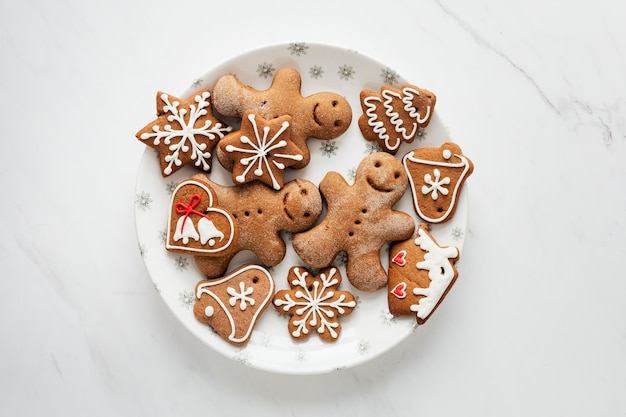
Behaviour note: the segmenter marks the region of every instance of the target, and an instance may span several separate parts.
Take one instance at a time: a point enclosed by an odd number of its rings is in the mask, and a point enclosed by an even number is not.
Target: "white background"
[[[0,208],[0,415],[125,415],[386,416],[615,416],[626,415],[626,273],[624,269],[626,197],[626,14],[619,2],[393,1],[258,1],[254,2],[164,1],[38,1],[0,0],[0,177],[3,193]],[[418,65],[422,84],[438,94],[437,110],[477,167],[469,182],[470,217],[458,282],[435,315],[418,332],[385,355],[353,369],[317,376],[284,376],[255,370],[215,354],[181,327],[155,291],[138,251],[134,222],[135,180],[144,145],[133,137],[153,111],[155,91],[181,92],[198,76],[236,54],[265,45],[289,42],[320,42],[353,49],[389,64],[407,79]]]

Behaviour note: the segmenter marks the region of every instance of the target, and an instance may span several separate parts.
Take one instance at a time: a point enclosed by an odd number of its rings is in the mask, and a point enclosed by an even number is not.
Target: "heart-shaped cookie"
[[[200,281],[196,286],[196,301],[194,305],[194,315],[200,321],[208,324],[223,338],[230,343],[236,345],[243,345],[248,342],[258,319],[270,303],[274,294],[274,280],[266,269],[254,264],[242,266],[221,278]]]
[[[218,207],[214,191],[208,185],[195,180],[185,180],[176,187],[172,195],[166,240],[166,249],[175,252],[191,254],[198,256],[219,256],[229,254],[235,247],[234,243],[238,237],[238,231],[237,224],[231,213]]]

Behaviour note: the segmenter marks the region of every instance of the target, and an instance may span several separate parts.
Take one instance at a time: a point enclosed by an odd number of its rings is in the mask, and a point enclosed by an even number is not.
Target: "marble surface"
[[[407,1],[320,1],[305,5],[288,1],[242,2],[160,1],[5,1],[0,2],[0,120],[2,125],[0,179],[5,192],[0,209],[3,232],[0,236],[0,415],[225,415],[285,416],[342,415],[618,416],[626,414],[626,273],[621,270],[626,242],[626,119],[626,12],[618,2],[603,0],[591,2]],[[458,282],[432,319],[414,335],[381,357],[358,367],[325,375],[285,376],[255,370],[215,354],[180,326],[155,291],[139,253],[134,224],[135,180],[144,145],[134,139],[158,90],[182,92],[192,80],[225,59],[259,46],[297,41],[326,43],[353,49],[390,64],[408,79],[418,66],[423,84],[438,94],[437,110],[477,167],[470,181],[470,219]]]

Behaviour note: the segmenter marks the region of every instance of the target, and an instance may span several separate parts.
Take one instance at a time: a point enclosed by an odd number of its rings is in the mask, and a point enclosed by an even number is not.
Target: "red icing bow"
[[[186,205],[183,203],[179,202],[175,204],[175,211],[180,215],[185,215],[181,226],[181,230],[184,230],[185,223],[191,214],[197,214],[203,217],[209,218],[204,214],[194,209],[200,204],[201,200],[201,196],[197,194],[193,194],[190,199],[188,204]]]

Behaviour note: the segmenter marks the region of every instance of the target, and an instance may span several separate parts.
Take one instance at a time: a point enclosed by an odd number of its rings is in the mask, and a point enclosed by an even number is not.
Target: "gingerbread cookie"
[[[451,219],[455,213],[460,193],[466,180],[473,173],[473,164],[471,160],[462,154],[461,148],[456,144],[449,141],[437,148],[421,148],[410,151],[402,159],[405,169],[409,176],[415,211],[423,221],[431,223],[443,223]]]
[[[226,75],[219,78],[213,89],[213,104],[216,110],[224,116],[243,117],[245,111],[251,110],[268,120],[288,114],[292,119],[292,129],[291,138],[296,146],[303,152],[303,159],[292,166],[297,170],[309,164],[310,154],[306,141],[309,137],[326,140],[336,138],[345,132],[351,123],[352,111],[348,101],[340,95],[330,92],[320,92],[304,97],[301,93],[301,87],[302,81],[299,73],[294,68],[282,68],[277,71],[270,87],[265,90],[257,90],[244,84],[233,75]],[[220,161],[228,170],[232,163],[223,152],[219,150],[218,155]]]
[[[405,84],[400,89],[388,85],[381,87],[380,93],[369,90],[363,90],[360,94],[360,101],[363,112],[358,121],[359,127],[365,139],[371,141],[376,141],[382,149],[396,155],[401,143],[412,143],[418,133],[418,129],[427,127],[430,122],[436,102],[436,97],[434,93],[410,84]]]
[[[166,249],[170,251],[196,255],[211,256],[218,255],[223,256],[232,252],[235,248],[234,244],[238,237],[238,227],[234,218],[231,213],[219,207],[215,194],[211,187],[205,183],[190,179],[181,182],[174,190],[172,196],[166,238]]]
[[[296,340],[304,340],[315,330],[321,339],[328,342],[333,342],[337,340],[341,332],[340,317],[348,315],[353,312],[357,304],[354,296],[348,291],[339,291],[338,287],[341,282],[341,276],[337,268],[332,267],[320,271],[317,275],[312,275],[306,268],[296,266],[289,269],[288,280],[291,290],[279,290],[274,297],[273,304],[277,311],[282,314],[292,315],[288,325],[289,334]]]
[[[440,304],[457,279],[458,272],[454,265],[460,254],[456,247],[441,247],[430,233],[427,224],[421,224],[418,230],[416,238],[392,244],[390,248],[388,305],[390,313],[394,315],[416,315],[416,319],[419,324],[423,324]]]
[[[211,166],[211,152],[217,143],[224,135],[232,130],[230,126],[225,125],[213,116],[211,106],[209,90],[205,89],[198,92],[186,99],[182,100],[162,92],[157,92],[157,119],[147,125],[143,129],[136,133],[136,137],[148,146],[155,149],[159,152],[161,171],[163,177],[169,176],[185,165],[193,166],[205,172],[210,172]]]
[[[230,343],[236,345],[243,345],[247,343],[259,318],[270,303],[274,294],[274,281],[268,271],[257,265],[245,265],[218,279],[201,281],[195,286],[196,301],[194,305],[194,315],[200,321],[208,324],[223,338]]]
[[[237,252],[247,250],[253,252],[263,264],[269,267],[276,265],[282,261],[286,252],[286,245],[279,232],[284,231],[295,233],[308,229],[316,222],[322,210],[322,200],[318,188],[309,180],[297,179],[286,183],[280,191],[274,190],[259,182],[249,183],[237,186],[225,186],[214,183],[201,174],[192,178],[207,184],[215,191],[221,207],[232,213],[236,220],[239,232],[239,236],[232,252],[223,256],[195,257],[196,264],[200,271],[211,278],[222,275]]]
[[[323,268],[329,266],[340,252],[345,251],[347,255],[347,278],[357,288],[364,291],[372,291],[383,287],[387,281],[387,275],[380,261],[380,250],[386,242],[408,239],[413,233],[415,228],[414,220],[407,214],[391,208],[402,197],[408,186],[407,177],[400,162],[390,154],[379,152],[370,155],[363,159],[357,169],[354,184],[350,186],[341,175],[335,172],[329,172],[320,183],[320,190],[327,203],[327,213],[320,223],[308,231],[296,234],[293,239],[293,246],[296,252],[305,263],[314,268]]]
[[[234,184],[242,184],[257,180],[267,184],[276,190],[282,189],[284,169],[297,163],[303,159],[303,153],[291,140],[292,125],[290,116],[282,116],[268,121],[254,112],[246,111],[243,116],[241,128],[237,131],[228,134],[219,144],[219,148],[227,157],[233,161],[232,177]]]

